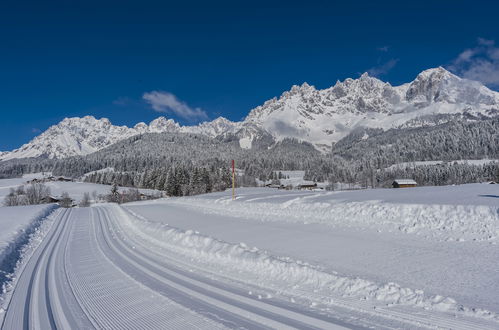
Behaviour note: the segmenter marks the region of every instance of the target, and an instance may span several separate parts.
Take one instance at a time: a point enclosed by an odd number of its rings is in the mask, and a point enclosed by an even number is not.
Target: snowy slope
[[[171,132],[202,134],[211,137],[234,135],[239,139],[239,143],[242,148],[251,148],[261,141],[267,146],[284,138],[294,138],[312,143],[320,150],[327,150],[331,143],[339,141],[357,127],[367,127],[387,129],[398,127],[411,127],[431,124],[435,116],[447,115],[446,119],[439,118],[440,122],[455,117],[472,119],[489,118],[499,115],[499,93],[492,91],[478,82],[462,79],[440,67],[423,71],[412,82],[395,87],[370,76],[366,73],[357,79],[348,79],[324,90],[319,90],[305,83],[300,86],[294,86],[278,98],[274,98],[252,110],[243,122],[233,122],[221,117],[195,126],[181,126],[173,120],[160,117],[154,120],[148,125],[142,122],[131,128],[124,126],[113,126],[107,118],[97,119],[91,116],[80,118],[67,118],[16,150],[0,153],[0,161],[18,158],[36,157],[61,158],[77,155],[85,155],[101,149],[121,140],[137,134]]]

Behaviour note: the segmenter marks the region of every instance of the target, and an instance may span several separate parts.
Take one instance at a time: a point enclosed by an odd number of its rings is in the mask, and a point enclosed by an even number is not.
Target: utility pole
[[[235,200],[235,162],[236,161],[232,160],[232,200]]]

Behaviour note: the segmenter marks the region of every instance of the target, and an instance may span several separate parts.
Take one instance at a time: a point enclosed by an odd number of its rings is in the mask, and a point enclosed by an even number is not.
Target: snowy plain
[[[493,329],[499,327],[499,265],[499,202],[499,185],[472,184],[456,186],[326,192],[312,191],[289,191],[266,188],[242,188],[237,190],[237,199],[233,202],[230,191],[187,197],[129,203],[121,205],[101,203],[88,208],[55,211],[36,240],[40,247],[32,252],[33,257],[22,260],[15,287],[1,297],[11,301],[0,315],[6,329],[24,325],[101,328],[132,325],[142,328],[222,328],[226,327],[269,328],[420,328]],[[57,183],[75,194],[87,184],[72,182]],[[0,207],[0,218],[6,219],[18,207]],[[13,184],[0,179],[0,187]]]
[[[159,226],[165,225],[189,236],[178,240],[204,251],[201,255],[207,260],[210,249],[216,257],[224,249],[209,244],[195,243],[197,233],[209,241],[224,242],[247,252],[262,253],[293,264],[310,266],[314,270],[334,277],[321,280],[314,276],[301,278],[296,270],[293,276],[281,275],[290,286],[302,286],[309,281],[317,283],[310,289],[315,292],[328,292],[328,288],[334,287],[343,295],[369,298],[384,304],[419,306],[432,310],[463,310],[468,314],[478,314],[496,318],[499,312],[499,301],[496,294],[499,290],[499,249],[497,245],[499,233],[499,186],[486,184],[402,189],[383,189],[337,192],[280,191],[268,188],[253,188],[239,189],[236,201],[231,201],[230,191],[185,198],[174,198],[129,204],[124,207],[146,221],[156,230],[150,230],[150,235],[159,237]],[[250,273],[252,268],[264,275],[265,271],[248,262],[248,267],[238,271]],[[271,272],[268,276],[275,277],[276,273]],[[173,239],[168,234],[162,238]]]
[[[111,187],[108,185],[74,181],[76,182],[53,181],[51,182],[46,182],[45,185],[50,188],[51,195],[56,196],[61,196],[63,192],[67,192],[71,198],[77,202],[83,198],[84,193],[92,194],[94,191],[99,195],[104,195],[109,193]],[[11,188],[15,188],[27,184],[27,182],[35,178],[43,178],[51,175],[49,173],[36,173],[24,175],[22,178],[6,179],[0,179],[0,207],[3,202],[4,197],[9,193]],[[160,192],[156,190],[146,189],[138,189],[143,193],[152,195]],[[125,187],[117,187],[120,192],[129,188]]]

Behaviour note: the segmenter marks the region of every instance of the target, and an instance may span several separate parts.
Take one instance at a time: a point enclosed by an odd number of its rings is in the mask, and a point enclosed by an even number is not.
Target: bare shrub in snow
[[[72,200],[67,192],[64,192],[63,191],[61,200],[59,201],[59,205],[62,207],[66,208],[70,208],[72,205]]]
[[[27,204],[31,205],[44,203],[50,195],[50,188],[43,184],[39,183],[31,183],[26,189],[26,193],[25,195],[27,200]]]
[[[90,194],[87,192],[85,192],[82,199],[79,204],[80,207],[89,207],[91,203],[90,202]]]

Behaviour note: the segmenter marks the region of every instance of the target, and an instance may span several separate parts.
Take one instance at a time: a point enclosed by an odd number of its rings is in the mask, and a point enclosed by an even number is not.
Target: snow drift
[[[452,298],[437,295],[431,296],[425,295],[424,291],[403,287],[395,283],[380,284],[365,279],[345,277],[333,272],[326,272],[307,263],[289,258],[283,258],[271,255],[256,248],[250,248],[244,244],[231,244],[199,233],[191,230],[181,230],[162,223],[151,222],[130,210],[118,209],[118,206],[109,205],[114,208],[113,213],[119,214],[119,225],[123,227],[123,232],[160,249],[165,249],[176,254],[180,263],[186,259],[199,265],[203,270],[207,270],[215,274],[220,274],[223,268],[223,276],[228,277],[236,281],[243,281],[260,287],[265,286],[268,290],[287,296],[309,299],[322,304],[334,304],[336,300],[353,298],[359,301],[363,300],[376,301],[385,305],[401,305],[476,316],[482,316],[499,320],[498,316],[488,311],[463,307]]]

